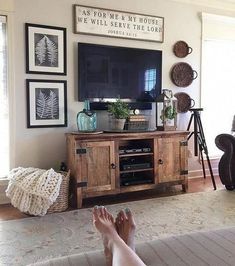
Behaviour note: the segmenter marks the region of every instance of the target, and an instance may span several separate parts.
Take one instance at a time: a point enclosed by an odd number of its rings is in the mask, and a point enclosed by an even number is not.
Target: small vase
[[[77,115],[77,126],[79,131],[91,131],[91,132],[96,130],[97,124],[96,114],[95,112],[90,110],[90,105],[89,100],[85,100],[84,104],[84,108],[83,111],[79,112]]]

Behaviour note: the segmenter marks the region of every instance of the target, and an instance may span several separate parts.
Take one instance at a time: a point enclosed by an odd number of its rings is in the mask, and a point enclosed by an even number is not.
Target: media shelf
[[[143,168],[143,169],[129,170],[120,171],[120,174],[126,173],[130,173],[141,172],[151,171],[154,169],[152,168]]]
[[[133,186],[137,185],[144,184],[154,183],[153,152],[154,143],[152,139],[140,139],[138,140],[127,140],[119,142],[119,162],[120,182],[120,186]]]

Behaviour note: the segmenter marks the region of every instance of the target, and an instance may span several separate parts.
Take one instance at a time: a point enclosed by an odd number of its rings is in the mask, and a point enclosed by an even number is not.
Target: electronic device
[[[151,179],[130,179],[128,180],[121,180],[121,186],[128,186],[135,185],[146,184],[153,183],[153,180]]]
[[[149,177],[143,177],[143,174],[139,175],[139,173],[129,173],[127,174],[121,174],[120,179],[120,185],[123,186],[137,185],[142,184],[146,184],[153,183],[153,178]]]
[[[151,167],[151,164],[147,162],[143,163],[128,163],[124,164],[126,163],[121,164],[121,168],[123,171],[130,170],[137,170],[149,168]]]
[[[120,154],[125,154],[140,153],[144,153],[151,152],[151,148],[146,147],[140,148],[132,148],[127,147],[119,149],[119,154],[122,155]]]
[[[118,97],[122,99],[127,99],[132,101],[153,102],[157,96],[161,94],[162,78],[162,51],[154,50],[110,46],[82,43],[78,43],[78,100],[81,101],[88,99],[92,102],[104,102],[105,100],[114,99]]]

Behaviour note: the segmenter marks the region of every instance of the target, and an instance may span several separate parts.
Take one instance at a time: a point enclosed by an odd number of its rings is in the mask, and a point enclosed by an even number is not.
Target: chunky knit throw
[[[59,194],[60,187],[62,180],[62,175],[56,172],[52,169],[46,170],[35,168],[27,168],[19,167],[11,170],[8,176],[9,182],[6,192],[6,194],[11,200],[11,204],[22,212],[28,213],[32,215],[36,215],[43,216],[46,214],[48,209],[55,201]]]

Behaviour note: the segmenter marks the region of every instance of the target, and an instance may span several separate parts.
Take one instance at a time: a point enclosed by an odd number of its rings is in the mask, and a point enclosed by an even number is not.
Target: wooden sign
[[[74,32],[76,33],[97,35],[115,37],[135,39],[142,40],[158,42],[163,42],[164,26],[164,17],[159,17],[139,14],[112,10],[93,7],[77,5],[74,5]]]

